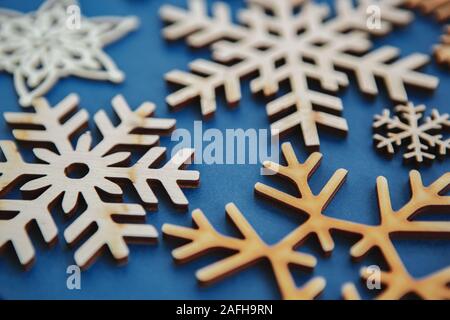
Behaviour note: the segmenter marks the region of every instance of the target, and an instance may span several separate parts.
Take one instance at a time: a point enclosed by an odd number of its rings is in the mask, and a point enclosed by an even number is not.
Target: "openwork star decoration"
[[[124,76],[109,56],[103,51],[103,47],[119,39],[138,27],[138,20],[134,17],[119,18],[115,17],[87,18],[80,16],[77,24],[73,23],[74,13],[70,9],[78,3],[74,0],[47,0],[37,11],[26,14],[0,8],[0,71],[5,71],[14,75],[14,84],[20,98],[19,103],[23,106],[30,106],[33,99],[42,96],[52,88],[60,78],[72,75],[97,80],[106,80],[118,83],[124,80]]]
[[[433,109],[430,116],[421,121],[423,114],[426,110],[425,105],[414,106],[411,102],[409,104],[396,106],[395,111],[400,115],[392,117],[389,110],[385,109],[381,115],[375,115],[373,127],[379,131],[385,131],[386,135],[376,133],[373,137],[377,143],[376,146],[379,149],[386,149],[389,154],[395,154],[395,146],[401,146],[407,144],[407,151],[403,156],[405,160],[414,160],[418,163],[422,163],[425,160],[434,160],[436,155],[445,156],[450,148],[450,138],[444,138],[444,133],[450,126],[449,113],[440,114],[438,110]]]

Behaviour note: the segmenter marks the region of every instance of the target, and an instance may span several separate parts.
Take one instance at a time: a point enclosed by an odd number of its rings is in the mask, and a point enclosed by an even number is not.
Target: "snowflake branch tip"
[[[255,192],[282,204],[295,209],[307,217],[304,222],[273,245],[266,244],[259,236],[235,205],[231,203],[226,206],[227,215],[243,237],[231,237],[219,233],[200,210],[194,210],[192,218],[197,227],[189,228],[164,224],[163,230],[164,234],[191,241],[174,250],[173,255],[176,260],[185,261],[196,258],[212,249],[227,249],[233,252],[230,256],[199,270],[196,275],[201,282],[216,281],[229,274],[238,271],[263,258],[269,260],[281,294],[284,299],[314,299],[324,290],[326,282],[322,277],[315,277],[301,287],[297,286],[289,268],[289,264],[311,269],[316,266],[317,260],[312,256],[299,252],[296,248],[312,235],[316,237],[324,253],[329,254],[335,249],[332,230],[359,236],[359,238],[349,251],[353,258],[361,259],[374,248],[379,249],[389,269],[381,272],[381,282],[386,288],[375,297],[379,299],[400,299],[412,292],[425,299],[446,299],[449,295],[449,269],[447,268],[422,278],[414,278],[405,267],[394,245],[392,238],[401,234],[416,235],[421,234],[450,236],[450,223],[443,221],[427,221],[413,220],[416,214],[428,208],[439,206],[445,208],[450,207],[450,197],[444,194],[450,185],[450,174],[446,173],[427,186],[423,184],[419,171],[411,171],[410,176],[411,197],[409,201],[396,211],[392,207],[387,178],[381,177],[377,179],[377,198],[379,205],[380,221],[379,225],[367,225],[327,216],[324,211],[344,182],[347,172],[344,168],[337,170],[327,182],[319,193],[313,193],[308,180],[318,167],[322,158],[321,153],[314,153],[303,163],[299,161],[295,154],[291,144],[286,143],[281,146],[287,164],[283,165],[265,161],[264,166],[275,172],[297,187],[298,195],[293,195],[261,183],[255,184]],[[344,299],[357,300],[361,298],[355,286],[349,282],[341,289]],[[370,266],[361,269],[360,277],[366,281],[373,274]]]

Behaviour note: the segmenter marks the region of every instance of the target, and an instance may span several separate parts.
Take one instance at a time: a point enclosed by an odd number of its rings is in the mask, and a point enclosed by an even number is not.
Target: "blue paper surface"
[[[0,296],[6,299],[86,298],[159,299],[276,299],[280,296],[268,263],[262,262],[229,277],[211,286],[199,286],[194,271],[224,256],[220,254],[211,254],[187,264],[176,266],[170,254],[176,243],[160,238],[156,245],[131,245],[129,264],[117,267],[109,255],[102,255],[93,266],[82,274],[82,290],[69,291],[66,286],[66,268],[73,263],[74,250],[67,247],[61,233],[68,221],[59,213],[54,216],[60,231],[58,244],[49,250],[37,232],[32,232],[38,258],[30,271],[24,272],[11,248],[0,255]],[[170,112],[164,98],[172,91],[163,80],[164,74],[173,69],[187,70],[188,63],[197,58],[211,56],[208,49],[192,50],[182,41],[169,43],[161,37],[162,23],[157,12],[164,1],[142,0],[80,0],[83,14],[88,17],[107,15],[137,15],[141,22],[138,30],[107,47],[106,51],[126,75],[126,80],[120,84],[87,80],[74,77],[62,79],[46,96],[53,105],[72,92],[79,94],[82,108],[88,109],[92,117],[97,110],[104,109],[112,116],[110,101],[116,94],[123,94],[131,106],[136,107],[144,101],[153,101],[158,107],[156,113],[157,117],[173,117],[177,119],[177,127],[192,130],[195,120],[201,120],[200,107],[192,104],[177,112]],[[340,92],[344,106],[343,116],[348,120],[349,131],[346,138],[320,131],[321,152],[325,155],[321,166],[310,182],[317,193],[336,169],[344,168],[350,171],[346,182],[326,211],[331,216],[373,224],[379,222],[375,188],[376,177],[382,175],[388,179],[394,207],[399,208],[409,197],[408,172],[415,167],[403,164],[400,152],[392,159],[387,159],[372,146],[372,118],[386,107],[392,110],[394,106],[385,93],[385,88],[374,100],[361,95],[351,76],[352,85]],[[300,216],[255,197],[253,187],[256,182],[276,183],[272,177],[260,177],[260,165],[195,165],[190,168],[201,171],[201,186],[196,189],[184,189],[191,205],[189,212],[178,212],[162,193],[158,212],[148,212],[147,222],[156,226],[159,230],[164,223],[191,226],[190,210],[200,207],[216,227],[221,231],[235,233],[225,218],[224,207],[228,202],[235,202],[263,239],[270,243],[276,242],[303,221]],[[294,272],[299,285],[314,276],[325,276],[328,285],[320,298],[339,298],[342,284],[350,281],[359,285],[359,270],[361,266],[382,262],[374,255],[357,264],[351,261],[348,251],[352,242],[349,238],[336,235],[337,248],[329,258],[322,257],[316,241],[308,241],[301,251],[311,252],[319,258],[318,267],[311,273]],[[421,239],[417,237],[395,242],[403,260],[413,276],[423,276],[450,265],[450,244],[449,240]],[[204,129],[270,128],[263,99],[253,98],[247,80],[243,85],[243,97],[237,108],[230,109],[221,99],[215,117],[203,124]],[[418,13],[414,22],[374,41],[376,46],[389,45],[400,47],[403,56],[415,52],[430,54],[433,45],[439,41],[443,26]],[[450,111],[450,73],[433,61],[422,70],[441,79],[437,90],[431,94],[408,88],[411,101],[440,109],[442,113]],[[11,75],[0,72],[0,108],[2,112],[20,110]],[[420,168],[425,183],[429,183],[450,169],[448,158]],[[0,0],[0,6],[26,12],[37,9],[41,1],[21,0]],[[292,142],[299,158],[303,161],[307,156],[299,131],[295,131],[283,140]],[[0,123],[0,139],[13,139],[10,130],[2,119]],[[228,1],[234,13],[244,5],[243,1]],[[161,140],[161,145],[171,148],[176,144],[166,137]],[[185,0],[172,0],[166,2],[186,7]],[[26,148],[21,148],[28,159],[33,159]],[[136,202],[136,196],[129,196],[125,201]],[[448,215],[434,215],[449,222]]]

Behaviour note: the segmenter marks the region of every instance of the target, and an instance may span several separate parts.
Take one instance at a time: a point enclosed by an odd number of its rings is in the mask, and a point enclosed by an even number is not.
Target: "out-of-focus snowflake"
[[[30,106],[33,99],[43,95],[51,89],[60,78],[72,75],[85,78],[118,82],[123,81],[124,76],[109,56],[103,51],[103,47],[119,39],[138,27],[138,20],[134,17],[127,17],[123,18],[115,17],[87,18],[80,15],[78,20],[77,16],[79,8],[76,0],[48,0],[35,12],[26,14],[4,9],[0,9],[0,70],[11,73],[14,77],[14,83],[22,106]]]
[[[381,115],[376,115],[373,125],[375,129],[387,129],[387,137],[378,133],[374,134],[374,140],[378,142],[376,146],[379,149],[385,149],[391,154],[395,153],[394,145],[400,146],[408,141],[407,151],[404,155],[405,160],[412,159],[419,163],[424,161],[425,159],[432,160],[436,157],[434,153],[444,156],[450,148],[450,138],[444,139],[442,134],[438,134],[446,129],[450,128],[449,114],[440,114],[437,109],[433,109],[430,117],[426,117],[422,124],[420,121],[426,108],[424,105],[414,106],[411,102],[406,105],[398,105],[395,109],[400,115],[391,117],[390,111],[385,109]]]
[[[95,116],[95,123],[104,138],[93,147],[90,131],[83,133],[73,148],[72,137],[86,126],[89,117],[85,110],[77,111],[78,99],[77,95],[70,95],[52,109],[44,98],[33,99],[34,113],[6,113],[5,118],[10,125],[20,127],[12,130],[16,140],[28,143],[35,147],[33,152],[39,162],[29,163],[23,159],[12,141],[0,141],[0,149],[7,160],[0,163],[0,196],[7,195],[12,188],[19,188],[25,194],[24,199],[0,199],[0,213],[15,213],[4,217],[0,214],[0,248],[11,242],[22,265],[29,265],[35,257],[34,249],[27,232],[27,227],[32,221],[36,222],[46,242],[52,242],[57,237],[57,229],[50,214],[51,208],[60,203],[65,214],[69,215],[78,214],[76,218],[65,230],[64,237],[69,244],[74,244],[80,240],[86,240],[75,252],[75,262],[85,268],[105,246],[116,260],[124,260],[129,256],[127,240],[153,240],[158,234],[154,227],[146,224],[130,223],[145,219],[146,212],[143,205],[122,202],[123,190],[121,186],[125,181],[133,186],[145,207],[156,208],[158,200],[152,190],[152,184],[159,182],[177,207],[187,207],[188,201],[180,188],[198,184],[199,175],[197,171],[183,170],[193,156],[193,149],[181,149],[162,167],[156,166],[165,154],[165,148],[153,146],[159,141],[159,134],[170,132],[175,127],[175,120],[152,118],[155,107],[152,103],[144,103],[135,111],[131,110],[122,96],[115,97],[112,102],[115,111],[121,120],[117,126],[113,124],[104,111],[99,111]],[[131,150],[137,147],[144,148],[145,154],[136,162],[130,166]],[[94,233],[85,234],[95,226]]]
[[[358,0],[355,5],[352,0],[336,0],[336,16],[330,18],[330,9],[327,5],[301,0],[248,0],[248,7],[238,13],[239,24],[233,24],[227,4],[221,3],[215,4],[210,18],[204,0],[190,0],[187,10],[171,6],[164,6],[161,10],[161,17],[171,24],[163,30],[164,38],[174,40],[186,37],[188,43],[195,47],[211,45],[214,61],[201,59],[193,61],[190,65],[191,72],[175,70],[167,73],[166,80],[184,87],[166,97],[168,104],[174,108],[194,98],[200,98],[202,114],[206,117],[212,115],[216,108],[216,90],[223,86],[227,103],[234,104],[242,98],[240,80],[247,75],[256,75],[250,82],[251,91],[269,96],[279,93],[280,84],[286,81],[289,85],[289,91],[269,102],[266,109],[268,116],[279,118],[271,124],[272,134],[280,134],[300,126],[306,146],[319,147],[318,126],[324,126],[343,132],[348,130],[347,121],[338,114],[343,110],[341,100],[333,93],[349,85],[349,77],[337,68],[354,71],[360,90],[365,94],[378,95],[377,77],[382,79],[392,100],[403,102],[409,101],[405,85],[413,85],[429,89],[437,88],[438,78],[414,71],[428,62],[429,57],[422,54],[415,54],[390,62],[399,56],[399,50],[394,47],[386,46],[370,51],[372,44],[368,36],[386,34],[392,29],[392,25],[404,25],[411,21],[412,13],[399,7],[404,0]],[[377,8],[380,20],[371,24],[370,8]],[[316,80],[321,90],[311,86],[311,80]]]

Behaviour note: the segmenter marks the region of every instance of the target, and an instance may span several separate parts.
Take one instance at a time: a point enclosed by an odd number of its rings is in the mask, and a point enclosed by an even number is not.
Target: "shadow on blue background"
[[[262,262],[209,287],[198,286],[194,271],[224,255],[212,254],[185,265],[175,265],[169,253],[176,245],[162,239],[155,245],[132,245],[129,264],[117,267],[108,255],[104,255],[87,271],[82,274],[82,291],[70,291],[66,289],[66,267],[73,263],[73,251],[64,244],[62,231],[68,222],[56,211],[54,216],[60,230],[59,243],[50,250],[45,247],[40,236],[32,231],[32,236],[37,252],[37,260],[31,271],[23,272],[12,250],[8,250],[0,257],[0,295],[6,299],[25,298],[52,298],[195,299],[272,299],[280,297],[269,267]],[[162,79],[165,73],[176,68],[186,70],[189,62],[200,57],[209,57],[208,49],[192,50],[182,42],[167,43],[160,35],[162,25],[157,12],[164,1],[139,0],[93,1],[84,0],[80,2],[85,16],[118,15],[138,15],[141,21],[140,29],[105,49],[128,78],[120,85],[74,78],[62,79],[46,97],[54,104],[71,92],[79,93],[82,107],[88,109],[92,115],[102,107],[112,116],[110,101],[116,94],[123,94],[131,106],[136,107],[145,100],[157,103],[157,117],[176,117],[178,128],[192,129],[194,120],[201,120],[199,105],[192,105],[175,113],[169,111],[165,104],[165,97],[171,90]],[[403,164],[400,153],[389,161],[372,147],[371,129],[373,115],[393,106],[384,91],[375,99],[367,99],[353,85],[340,92],[344,105],[343,115],[348,121],[350,132],[344,139],[321,131],[321,151],[324,155],[322,166],[311,179],[312,188],[317,192],[338,168],[349,169],[347,181],[326,211],[329,215],[367,223],[376,223],[378,219],[375,189],[375,180],[380,174],[388,178],[394,207],[399,208],[409,197],[408,172],[412,167]],[[231,201],[235,202],[262,238],[273,244],[303,221],[301,217],[254,197],[253,184],[260,181],[273,185],[277,184],[271,177],[260,177],[260,165],[209,166],[197,165],[191,167],[201,171],[201,186],[197,189],[189,189],[185,192],[190,201],[190,210],[200,207],[220,231],[236,233],[225,220],[224,205]],[[353,263],[348,255],[351,239],[337,235],[337,247],[330,258],[321,258],[315,271],[309,274],[293,271],[300,284],[317,275],[326,277],[328,284],[322,298],[339,298],[342,284],[349,281],[359,283],[359,270],[361,266],[382,262],[375,253],[360,263]],[[450,264],[449,241],[428,239],[395,242],[400,254],[411,273],[416,276],[425,275]],[[237,108],[230,109],[220,100],[215,118],[203,124],[205,128],[269,128],[269,123],[265,111],[264,100],[252,98],[247,81],[243,83],[243,100]],[[432,45],[438,41],[443,27],[428,17],[417,15],[416,20],[407,27],[396,29],[388,36],[375,40],[375,46],[388,44],[401,47],[403,56],[415,52],[430,53]],[[409,89],[411,101],[438,108],[442,112],[449,112],[450,80],[448,73],[432,62],[423,70],[440,78],[440,86],[432,95]],[[181,213],[173,208],[163,193],[158,193],[161,198],[159,210],[148,214],[147,221],[159,229],[165,222],[191,226],[190,213]],[[20,111],[10,74],[0,73],[1,98],[0,107],[2,111]],[[426,184],[449,170],[447,161],[419,168]],[[0,0],[0,6],[27,12],[37,8],[39,1]],[[300,133],[296,131],[284,140],[292,142],[300,159],[305,160],[307,154],[302,144]],[[302,250],[320,255],[316,241],[308,241]],[[1,120],[0,135],[1,139],[13,139],[9,129]],[[234,12],[243,5],[243,1],[228,1]],[[160,141],[163,146],[174,147],[167,136]],[[174,0],[169,2],[185,7],[185,0]],[[31,159],[29,151],[22,149],[27,158]],[[126,201],[137,201],[132,194]]]

